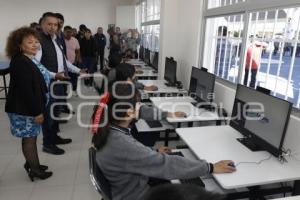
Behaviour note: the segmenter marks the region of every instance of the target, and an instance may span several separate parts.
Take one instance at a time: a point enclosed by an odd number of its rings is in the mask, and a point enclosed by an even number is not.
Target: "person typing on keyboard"
[[[116,69],[115,73],[116,73],[114,81],[110,81],[110,85],[112,85],[117,82],[120,81],[127,81],[134,84],[136,90],[142,89],[152,91],[154,91],[158,89],[155,85],[149,86],[144,86],[143,84],[136,81],[135,70],[134,66],[126,63],[122,63],[116,67]],[[186,117],[186,113],[182,112],[164,112],[160,110],[157,108],[144,104],[140,106],[140,110],[139,114],[140,114],[139,118],[147,120],[157,120],[166,119],[167,117],[172,118],[181,118]],[[139,100],[137,101],[140,101],[140,97]]]
[[[142,200],[144,195],[153,185],[153,179],[160,180],[186,179],[193,178],[213,173],[230,173],[235,171],[234,167],[227,165],[233,161],[221,161],[213,164],[203,160],[190,160],[180,156],[165,154],[171,150],[166,147],[161,148],[157,151],[145,146],[133,138],[131,134],[130,124],[137,119],[138,113],[136,106],[137,98],[135,93],[131,98],[130,94],[134,93],[133,88],[126,84],[118,84],[115,88],[115,93],[119,98],[112,96],[108,104],[108,116],[108,122],[103,128],[99,128],[92,141],[97,150],[96,157],[96,162],[99,167],[110,184],[112,192],[112,199],[117,200]]]

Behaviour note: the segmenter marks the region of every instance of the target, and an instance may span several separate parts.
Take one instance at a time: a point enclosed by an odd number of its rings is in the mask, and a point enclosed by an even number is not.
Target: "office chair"
[[[100,194],[102,196],[102,200],[112,200],[111,188],[109,183],[107,179],[105,177],[99,166],[97,165],[96,160],[96,149],[92,147],[89,150],[89,163],[90,177],[91,181],[95,188]]]

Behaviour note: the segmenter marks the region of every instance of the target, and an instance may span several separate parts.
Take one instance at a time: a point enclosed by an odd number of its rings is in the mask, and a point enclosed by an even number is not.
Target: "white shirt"
[[[52,41],[55,47],[56,52],[57,56],[58,69],[58,73],[60,72],[64,72],[64,68],[63,61],[64,57],[65,57],[61,49],[58,45],[56,41],[55,41],[57,37],[56,34],[53,38],[52,36]],[[71,63],[65,58],[68,70],[71,72],[79,74],[80,73],[80,69],[75,66]],[[42,56],[42,48],[40,48],[35,57],[40,63]],[[52,76],[55,76],[56,73],[52,72],[50,72]]]

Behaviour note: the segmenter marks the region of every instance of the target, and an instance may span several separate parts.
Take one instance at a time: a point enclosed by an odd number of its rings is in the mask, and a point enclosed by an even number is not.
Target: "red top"
[[[247,50],[246,60],[246,64],[245,68],[248,69],[250,68],[250,63],[251,65],[251,69],[258,69],[257,59],[256,61],[255,57],[254,52],[252,56],[252,48],[250,46]],[[252,57],[252,60],[251,58]]]
[[[107,93],[103,94],[99,101],[99,103],[93,119],[92,120],[92,124],[91,131],[93,134],[97,134],[101,119],[103,117],[104,111],[104,110],[106,106],[109,101],[110,97],[110,93],[109,92],[105,92]]]

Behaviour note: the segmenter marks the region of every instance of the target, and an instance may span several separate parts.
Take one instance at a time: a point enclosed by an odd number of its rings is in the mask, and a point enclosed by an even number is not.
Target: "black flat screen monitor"
[[[148,65],[150,65],[150,50],[149,49],[145,49],[144,60],[144,62]]]
[[[194,73],[196,74],[191,76],[193,77],[194,76],[197,80],[197,84],[195,94],[198,102],[212,102],[214,98],[214,93],[215,79],[215,75],[208,72],[204,70],[199,69]]]
[[[158,69],[158,61],[159,53],[158,52],[154,52],[153,60],[152,61],[151,65],[153,68],[153,69],[157,71]]]
[[[165,64],[165,71],[164,78],[168,83],[171,86],[175,86],[176,84],[176,78],[177,66],[177,62],[174,60],[170,58],[166,57]]]
[[[289,120],[292,107],[292,103],[262,92],[260,92],[242,85],[238,85],[237,88],[230,125],[244,135],[244,138],[237,139],[243,144],[253,151],[265,150],[277,157],[281,155],[281,151],[284,140],[287,127]]]
[[[191,78],[190,77],[189,93],[190,95],[194,95],[196,94],[197,82],[198,81],[199,73],[200,69],[195,67],[192,67]]]

